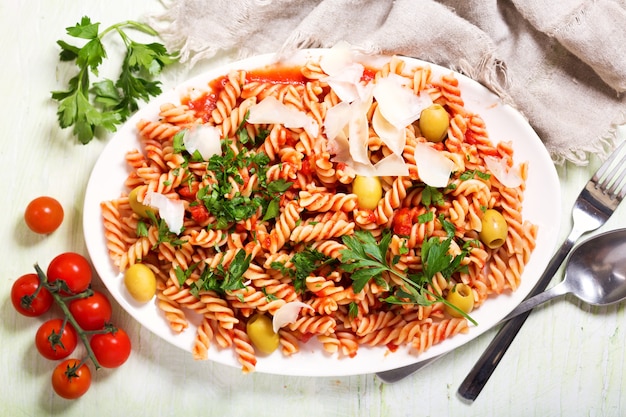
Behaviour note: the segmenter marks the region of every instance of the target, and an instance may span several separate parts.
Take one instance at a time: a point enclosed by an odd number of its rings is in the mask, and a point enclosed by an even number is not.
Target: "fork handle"
[[[532,310],[529,310],[506,322],[501,328],[460,386],[458,390],[458,394],[465,399],[470,401],[474,401],[480,393],[522,326],[530,314]],[[525,300],[535,296],[545,290],[572,248],[576,240],[581,236],[583,232],[574,228],[567,238],[549,262],[547,267],[535,286],[526,297]]]

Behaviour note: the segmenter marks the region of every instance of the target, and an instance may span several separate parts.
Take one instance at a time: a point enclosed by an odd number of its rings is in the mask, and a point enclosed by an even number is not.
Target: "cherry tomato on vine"
[[[129,358],[131,351],[131,344],[130,339],[125,331],[119,328],[113,332],[94,334],[89,342],[96,358],[101,366],[107,368],[115,368],[120,366]]]
[[[43,234],[49,234],[56,230],[62,223],[64,216],[64,212],[60,203],[54,198],[46,196],[41,196],[31,201],[27,206],[25,210],[24,217],[26,223],[29,228],[36,233]]]
[[[26,316],[33,317],[39,316],[48,311],[53,303],[53,298],[49,291],[44,287],[38,290],[40,283],[38,276],[34,273],[30,273],[22,276],[15,281],[11,290],[11,300],[14,307],[18,312]],[[37,294],[33,296],[36,292]]]
[[[37,349],[42,356],[51,360],[56,360],[65,358],[71,354],[77,346],[78,338],[76,331],[68,321],[63,328],[63,319],[52,319],[43,323],[39,328],[35,336],[35,344]]]
[[[88,297],[75,299],[70,302],[68,306],[70,311],[78,324],[83,330],[98,330],[104,328],[105,324],[110,322],[112,311],[111,303],[107,297],[103,293],[94,290],[92,295]]]
[[[86,364],[81,364],[81,361],[76,359],[67,359],[56,366],[52,374],[51,381],[54,391],[60,396],[67,399],[77,399],[87,392],[91,384],[91,372],[89,368]]]
[[[65,282],[70,293],[77,294],[86,290],[90,285],[92,277],[92,272],[91,267],[87,259],[78,253],[71,252],[67,252],[59,255],[52,260],[48,267],[47,272],[48,281],[50,284],[55,283],[58,279]],[[68,291],[60,291],[65,294]]]

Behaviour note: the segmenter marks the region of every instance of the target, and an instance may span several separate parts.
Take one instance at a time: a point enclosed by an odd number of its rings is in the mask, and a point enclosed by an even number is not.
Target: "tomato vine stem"
[[[67,305],[67,302],[76,299],[89,297],[93,294],[93,290],[89,289],[77,294],[72,294],[64,297],[60,293],[61,288],[64,287],[64,282],[60,284],[50,284],[46,275],[36,262],[34,266],[40,282],[39,288],[44,287],[50,292],[55,302],[61,309],[65,316],[63,328],[68,320],[76,331],[87,352],[88,357],[92,362],[96,370],[100,369],[101,367],[90,345],[88,337],[89,335],[113,332],[117,329],[113,326],[107,325],[101,330],[87,331],[80,326]],[[81,365],[85,362],[86,358],[82,358]],[[64,331],[62,327],[61,332]]]

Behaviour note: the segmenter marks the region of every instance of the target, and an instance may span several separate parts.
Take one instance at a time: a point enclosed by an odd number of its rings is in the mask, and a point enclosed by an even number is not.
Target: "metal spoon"
[[[588,304],[598,306],[608,305],[619,302],[626,298],[626,229],[619,229],[597,235],[584,241],[573,250],[568,261],[563,281],[544,292],[522,302],[508,315],[503,320],[508,320],[560,295],[571,293],[581,300]]]
[[[592,305],[601,306],[616,303],[626,298],[626,229],[616,229],[590,238],[578,245],[571,253],[567,262],[564,280],[547,290],[522,302],[507,316],[502,321],[508,320],[560,295],[571,293],[581,300]],[[431,359],[404,367],[377,373],[378,377],[385,382],[390,383],[396,382],[408,376],[445,355],[440,355]]]

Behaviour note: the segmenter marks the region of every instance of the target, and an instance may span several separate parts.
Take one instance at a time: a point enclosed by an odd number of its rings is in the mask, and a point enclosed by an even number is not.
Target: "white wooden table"
[[[162,4],[153,0],[27,1],[3,1],[0,7],[0,41],[3,49],[0,76],[2,187],[3,204],[0,243],[3,257],[0,290],[2,319],[0,323],[0,416],[224,416],[281,415],[352,416],[620,416],[626,414],[626,316],[624,303],[606,308],[591,308],[569,296],[537,309],[530,317],[485,388],[474,404],[463,403],[455,391],[495,333],[494,329],[407,380],[387,386],[373,375],[325,378],[287,377],[262,374],[242,375],[241,370],[209,362],[195,362],[189,354],[167,343],[143,328],[118,306],[114,304],[114,321],[127,330],[133,341],[133,354],[127,363],[119,369],[97,371],[88,394],[76,401],[65,401],[53,393],[49,381],[53,364],[39,356],[32,341],[41,320],[18,316],[9,301],[10,287],[18,276],[30,272],[35,261],[45,265],[58,253],[69,250],[87,254],[83,236],[81,211],[89,172],[107,140],[95,140],[86,147],[78,144],[56,125],[56,106],[48,93],[67,79],[58,63],[58,49],[54,41],[64,36],[64,28],[75,24],[84,14],[106,25],[160,10]],[[32,198],[48,194],[60,200],[67,213],[61,228],[47,238],[32,234],[23,223],[23,210]],[[562,182],[564,216],[561,229],[562,241],[570,226],[570,209],[577,194],[600,162],[594,158],[587,168],[568,165],[557,168]],[[626,207],[622,207],[600,231],[626,226]],[[181,69],[164,79],[165,86],[173,85],[190,75]],[[216,65],[230,58],[223,56],[206,65]]]

